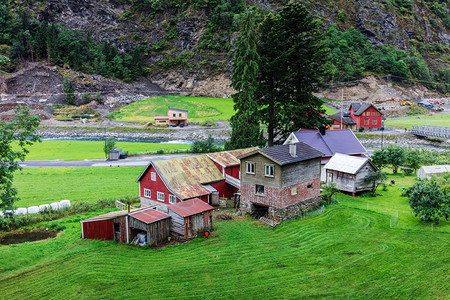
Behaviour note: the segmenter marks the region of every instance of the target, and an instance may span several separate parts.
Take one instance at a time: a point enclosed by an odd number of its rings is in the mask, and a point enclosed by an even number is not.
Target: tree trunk
[[[271,147],[274,145],[274,128],[272,123],[271,122],[268,126],[268,130],[267,128],[268,134],[268,146]]]

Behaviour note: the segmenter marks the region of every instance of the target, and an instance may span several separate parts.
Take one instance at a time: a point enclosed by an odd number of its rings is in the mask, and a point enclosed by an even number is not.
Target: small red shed
[[[212,212],[214,208],[200,199],[197,198],[185,201],[169,206],[168,213],[171,217],[171,232],[187,239],[196,237],[197,236],[203,236],[206,231],[211,231],[213,227]]]

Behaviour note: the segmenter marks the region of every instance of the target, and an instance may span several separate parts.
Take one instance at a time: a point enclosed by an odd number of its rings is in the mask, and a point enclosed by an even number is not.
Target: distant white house
[[[345,191],[354,194],[363,191],[372,190],[374,183],[365,181],[366,176],[372,171],[377,171],[377,169],[368,157],[358,157],[339,153],[333,154],[333,156],[324,167],[326,174],[326,183],[335,182],[339,190]]]
[[[417,172],[417,177],[420,179],[431,179],[432,176],[442,176],[446,173],[450,172],[450,165],[436,165],[434,166],[422,166]]]

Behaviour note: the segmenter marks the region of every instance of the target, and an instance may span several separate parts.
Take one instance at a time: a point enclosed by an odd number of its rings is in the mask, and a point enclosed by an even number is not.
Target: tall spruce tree
[[[322,79],[325,74],[325,67],[328,57],[328,53],[324,44],[322,31],[320,23],[311,16],[303,5],[290,1],[278,14],[270,13],[265,17],[260,30],[260,39],[257,49],[260,56],[258,83],[255,95],[258,102],[260,120],[266,124],[268,132],[268,143],[271,147],[277,138],[284,140],[292,131],[302,128],[316,128],[327,121],[321,114],[322,100],[312,94],[323,86]]]
[[[234,108],[236,113],[231,119],[232,132],[230,140],[226,142],[225,149],[233,149],[257,146],[263,147],[266,143],[261,129],[259,120],[256,115],[257,107],[254,97],[254,93],[257,85],[257,78],[259,70],[258,64],[259,58],[257,51],[257,45],[258,37],[255,19],[255,10],[249,9],[244,13],[240,23],[240,34],[237,38],[235,44],[236,46],[233,59],[233,64],[232,87],[238,92],[233,94]]]

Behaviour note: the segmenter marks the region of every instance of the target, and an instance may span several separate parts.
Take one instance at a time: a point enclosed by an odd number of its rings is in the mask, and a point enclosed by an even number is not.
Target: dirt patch
[[[3,245],[20,244],[26,242],[31,242],[43,240],[56,237],[58,235],[58,231],[52,230],[39,229],[30,230],[10,233],[0,237],[0,244]]]

